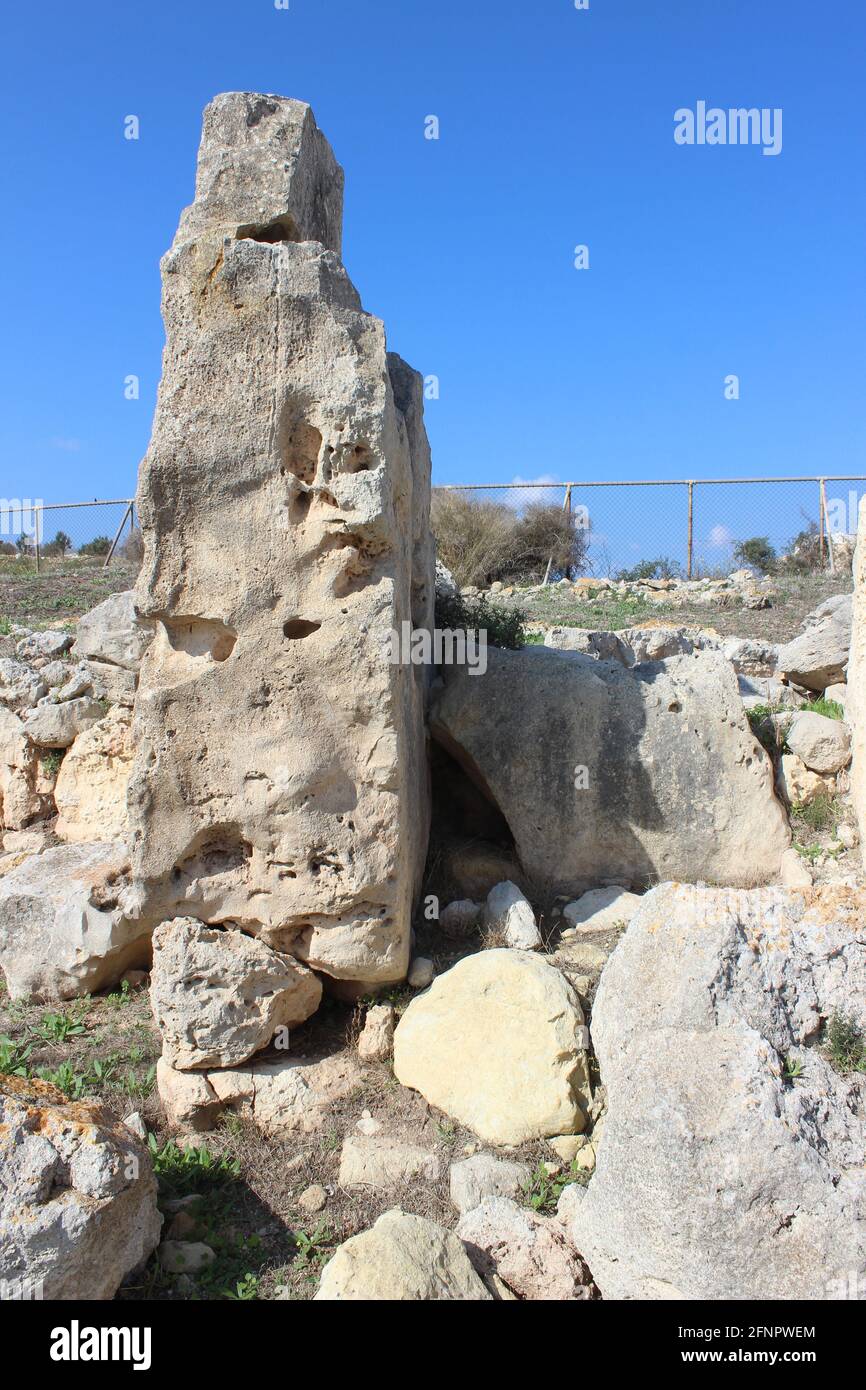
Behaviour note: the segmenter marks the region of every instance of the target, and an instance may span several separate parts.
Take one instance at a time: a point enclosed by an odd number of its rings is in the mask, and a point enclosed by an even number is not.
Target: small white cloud
[[[531,478],[525,478],[520,475],[514,476],[510,482],[514,485],[520,485],[524,486],[534,484],[561,485],[559,478],[551,474],[544,474]]]
[[[76,438],[53,437],[50,441],[51,447],[67,452],[80,452],[82,447],[82,441]]]
[[[731,547],[734,543],[734,536],[725,525],[718,525],[713,527],[709,534],[708,543],[711,547],[721,549]]]

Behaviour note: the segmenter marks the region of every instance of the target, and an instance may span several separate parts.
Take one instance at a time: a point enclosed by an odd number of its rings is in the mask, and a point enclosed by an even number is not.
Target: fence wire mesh
[[[98,567],[134,559],[138,544],[134,499],[97,500],[84,503],[47,504],[30,499],[0,499],[0,552],[7,563],[12,561],[23,571],[51,571],[59,568]]]
[[[448,486],[434,489],[433,508],[434,528],[446,565],[449,545],[464,548],[457,566],[467,573],[475,563],[479,577],[500,536],[519,534],[513,544],[524,547],[522,577],[559,577],[567,569],[571,578],[581,574],[612,578],[655,572],[694,578],[723,575],[761,553],[771,565],[780,561],[804,570],[825,569],[844,553],[850,568],[851,537],[856,533],[858,503],[866,488],[866,474],[834,477],[674,481],[592,482]],[[545,552],[543,536],[557,533],[555,513],[570,514],[576,541],[571,555],[551,542]]]

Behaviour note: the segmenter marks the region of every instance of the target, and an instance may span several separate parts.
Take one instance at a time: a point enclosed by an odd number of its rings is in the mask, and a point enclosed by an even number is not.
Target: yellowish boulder
[[[586,1052],[587,1032],[577,994],[558,970],[530,952],[500,949],[470,955],[437,979],[429,990],[410,1004],[396,1030],[394,1041],[394,1070],[399,1082],[420,1092],[431,1103],[476,1132],[486,1142],[502,1145],[579,1132],[586,1126],[584,1110],[591,1098]]]

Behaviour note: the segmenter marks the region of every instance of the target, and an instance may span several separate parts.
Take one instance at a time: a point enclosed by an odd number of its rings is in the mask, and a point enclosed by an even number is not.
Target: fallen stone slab
[[[731,665],[720,653],[708,650],[625,668],[620,662],[531,646],[518,652],[490,648],[485,677],[468,678],[463,668],[446,668],[443,689],[435,696],[430,717],[431,733],[500,810],[514,838],[516,854],[526,873],[555,893],[573,894],[607,879],[636,887],[667,878],[739,884],[773,880],[791,835],[785,814],[774,794],[771,762],[750,731]]]
[[[387,1136],[366,1136],[360,1134],[346,1136],[341,1152],[338,1182],[343,1189],[362,1187],[376,1189],[391,1187],[413,1181],[437,1182],[441,1174],[442,1162],[439,1155],[419,1145],[392,1139]]]

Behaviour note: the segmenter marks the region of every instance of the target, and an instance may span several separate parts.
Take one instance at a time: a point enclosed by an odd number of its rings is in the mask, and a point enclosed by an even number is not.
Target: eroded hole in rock
[[[369,471],[373,465],[370,451],[366,446],[359,444],[353,447],[345,456],[341,471],[352,474]]]
[[[206,829],[198,836],[182,859],[177,862],[172,875],[176,881],[183,876],[196,880],[216,878],[225,875],[236,877],[245,873],[252,851],[250,843],[244,839],[237,826],[228,825]]]
[[[215,662],[223,662],[232,654],[237,638],[237,633],[221,620],[177,615],[162,620],[168,642],[173,651],[193,659],[209,659]]]
[[[322,446],[322,434],[304,419],[298,417],[294,409],[283,409],[277,429],[277,448],[281,472],[289,472],[304,484],[313,484],[317,472],[319,456]]]
[[[320,630],[322,623],[310,621],[300,618],[293,618],[284,623],[283,628],[284,636],[289,640],[301,640]]]
[[[301,238],[293,219],[288,215],[264,224],[250,224],[237,228],[236,239],[241,240],[249,239],[267,244],[275,244],[287,242],[295,243],[300,242]]]

